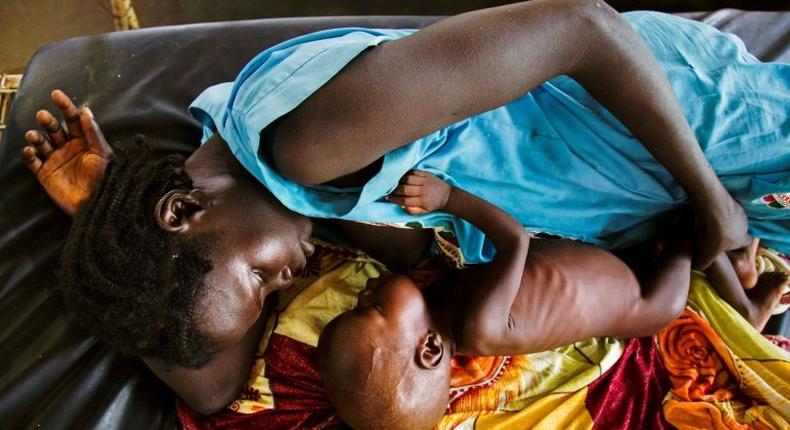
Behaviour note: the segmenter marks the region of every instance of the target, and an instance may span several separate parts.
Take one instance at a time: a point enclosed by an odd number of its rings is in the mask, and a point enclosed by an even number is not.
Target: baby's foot
[[[744,289],[750,289],[756,286],[758,279],[758,275],[755,262],[759,243],[759,238],[753,238],[748,246],[738,250],[728,251],[727,255]]]
[[[750,305],[747,319],[759,332],[763,329],[776,308],[784,303],[783,298],[787,299],[788,294],[786,292],[790,284],[790,276],[781,272],[770,272],[760,275],[754,287],[747,291]]]

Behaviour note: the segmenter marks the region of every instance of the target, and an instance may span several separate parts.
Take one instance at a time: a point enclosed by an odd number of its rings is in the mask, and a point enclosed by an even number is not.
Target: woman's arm
[[[469,301],[470,305],[464,314],[460,341],[466,351],[487,351],[490,345],[498,345],[510,337],[510,311],[522,284],[522,277],[529,247],[529,235],[520,223],[501,209],[461,189],[449,185],[430,174],[419,171],[413,171],[403,177],[400,186],[387,199],[403,206],[407,212],[414,214],[426,213],[436,210],[443,210],[466,220],[482,230],[493,243],[497,251],[493,260],[482,270],[481,280],[472,291]]]
[[[284,176],[305,184],[323,183],[363,168],[391,150],[469,116],[506,104],[551,78],[562,74],[571,76],[620,119],[645,146],[668,169],[686,191],[699,217],[699,227],[706,246],[700,254],[700,263],[705,266],[721,251],[747,245],[745,214],[724,189],[702,153],[665,76],[655,58],[632,28],[612,9],[601,0],[538,0],[472,12],[448,18],[412,35],[374,48],[362,55],[283,120],[273,145],[274,165]]]

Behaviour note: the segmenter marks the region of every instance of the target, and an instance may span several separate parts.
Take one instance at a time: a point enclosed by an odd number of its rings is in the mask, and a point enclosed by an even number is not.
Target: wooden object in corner
[[[22,78],[22,74],[12,74],[2,73],[0,76],[0,142],[4,134],[12,100],[18,89]]]
[[[116,30],[121,31],[125,30],[138,29],[139,27],[139,22],[133,5],[132,4],[132,0],[111,0],[112,11]]]

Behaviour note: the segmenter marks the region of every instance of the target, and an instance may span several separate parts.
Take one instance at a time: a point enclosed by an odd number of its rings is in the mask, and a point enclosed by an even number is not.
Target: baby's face
[[[409,277],[402,275],[386,275],[381,277],[368,280],[366,288],[359,293],[357,305],[352,312],[365,314],[372,312],[384,318],[390,325],[399,326],[404,318],[412,319],[426,312],[425,302],[421,292]]]
[[[434,423],[447,406],[449,389],[449,356],[441,361],[441,365],[429,368],[416,362],[421,342],[431,328],[431,320],[422,293],[410,278],[403,276],[389,276],[383,278],[370,280],[365,290],[359,293],[357,306],[330,322],[323,331],[318,346],[322,380],[329,396],[341,417],[353,427],[355,423],[362,427],[373,418],[382,423],[381,428],[416,428],[411,424],[415,419]]]
[[[369,280],[365,289],[358,294],[358,302],[356,307],[340,315],[334,325],[343,327],[353,333],[356,341],[367,344],[388,343],[404,343],[417,342],[417,336],[423,334],[428,327],[430,317],[422,294],[411,279],[405,276],[389,276]]]

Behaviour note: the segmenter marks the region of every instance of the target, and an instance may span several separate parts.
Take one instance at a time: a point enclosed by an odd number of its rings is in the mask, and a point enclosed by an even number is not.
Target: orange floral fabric
[[[755,397],[747,395],[744,387],[748,385],[742,372],[747,371],[743,360],[748,358],[734,356],[732,351],[707,321],[688,307],[681,316],[657,335],[656,340],[671,383],[671,388],[663,407],[664,417],[674,427],[683,430],[689,429],[746,430],[784,429],[787,423],[779,411]]]
[[[722,402],[733,398],[737,391],[736,371],[728,350],[719,337],[707,323],[687,308],[679,318],[658,334],[658,341],[672,385],[672,393],[682,400],[689,401]]]
[[[457,355],[451,359],[451,387],[459,387],[477,384],[490,379],[494,377],[502,364],[506,359],[505,357],[489,356],[473,356]]]

